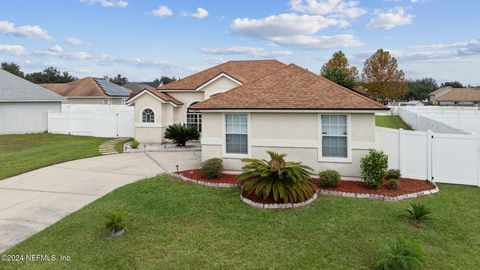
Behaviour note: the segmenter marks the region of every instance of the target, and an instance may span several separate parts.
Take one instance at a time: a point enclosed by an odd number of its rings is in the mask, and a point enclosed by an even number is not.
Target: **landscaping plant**
[[[106,217],[105,228],[106,232],[112,235],[114,235],[121,231],[125,229],[124,218],[124,214],[122,211],[118,210],[114,210],[108,213],[107,213],[105,217]]]
[[[387,179],[400,179],[401,175],[401,173],[399,169],[390,169],[386,172],[385,179],[389,180]]]
[[[299,162],[288,162],[284,160],[285,154],[279,154],[271,151],[267,151],[270,157],[270,161],[255,159],[243,159],[242,161],[247,164],[242,167],[243,173],[238,177],[239,181],[243,186],[243,191],[266,199],[267,197],[272,196],[275,201],[282,201],[286,203],[293,203],[305,201],[312,197],[314,193],[315,187],[314,183],[310,179],[311,168]]]
[[[373,268],[377,270],[407,270],[420,269],[424,265],[425,261],[425,254],[423,248],[417,243],[400,238],[394,242],[384,248],[380,253],[375,260],[373,264]]]
[[[165,133],[165,137],[166,139],[170,139],[179,146],[185,146],[187,141],[191,140],[195,140],[199,139],[200,134],[196,128],[183,123],[176,123],[167,127]]]
[[[393,178],[388,180],[388,188],[392,190],[398,189],[400,185],[400,183],[399,179],[393,179]]]
[[[214,179],[218,178],[221,174],[223,170],[223,160],[219,158],[212,158],[207,160],[202,163],[201,168],[202,173],[206,178],[210,179]]]
[[[335,170],[326,170],[319,173],[319,181],[321,186],[324,187],[337,187],[339,182],[340,182],[340,174]]]
[[[417,224],[428,218],[428,215],[432,212],[427,208],[425,204],[421,203],[412,202],[410,205],[410,208],[404,210],[408,213],[408,214],[411,219]]]
[[[361,158],[361,165],[360,163],[361,171],[361,175],[367,187],[376,189],[376,188],[380,187],[383,182],[388,166],[388,157],[383,151],[379,151],[374,149],[369,149],[368,154]]]
[[[130,146],[134,149],[137,149],[140,143],[136,140],[133,140],[130,145],[132,145]]]

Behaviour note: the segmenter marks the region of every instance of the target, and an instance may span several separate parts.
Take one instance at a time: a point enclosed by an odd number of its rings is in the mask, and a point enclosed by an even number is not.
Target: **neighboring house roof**
[[[429,96],[433,96],[437,98],[438,97],[447,93],[454,89],[454,88],[448,86],[446,87],[440,88],[430,93],[429,92]]]
[[[436,98],[437,101],[480,101],[480,89],[476,88],[452,88],[452,90]]]
[[[171,96],[166,93],[163,93],[150,86],[150,85],[138,83],[129,83],[123,86],[133,91],[130,99],[131,99],[141,92],[146,89],[157,97],[167,102],[171,102],[175,104],[176,105],[180,105],[184,104],[180,101]]]
[[[56,101],[61,102],[63,99],[63,97],[57,94],[20,77],[17,76],[1,69],[0,70],[0,102],[11,101]]]
[[[204,101],[191,106],[192,109],[207,110],[237,109],[256,110],[371,110],[387,110],[388,108],[359,93],[339,85],[307,70],[296,65],[291,64],[276,72],[262,78],[249,82],[225,92],[215,95]]]
[[[104,79],[89,77],[85,77],[85,78],[67,83],[41,84],[40,85],[56,93],[65,97],[101,97],[105,96],[112,97],[129,97],[131,90],[113,83],[108,80]]]
[[[194,90],[221,74],[225,74],[242,83],[245,83],[265,76],[285,67],[286,65],[276,60],[248,60],[244,61],[229,61],[186,77],[177,81],[171,82],[160,87],[157,89],[162,91],[167,90]]]

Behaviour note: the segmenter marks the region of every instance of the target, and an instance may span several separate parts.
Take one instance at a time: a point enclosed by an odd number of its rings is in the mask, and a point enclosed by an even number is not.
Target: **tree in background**
[[[453,81],[451,82],[446,82],[442,83],[440,87],[442,88],[445,87],[460,88],[464,88],[465,86],[461,83],[457,81]]]
[[[161,78],[160,79],[156,78],[153,82],[156,86],[154,87],[156,87],[161,84],[165,84],[164,85],[174,81],[178,81],[177,80],[175,77],[161,76]]]
[[[332,56],[330,60],[322,66],[321,71],[321,75],[326,78],[348,88],[353,89],[356,85],[356,80],[358,76],[358,71],[356,67],[350,67],[347,59],[345,55],[342,51],[336,51]]]
[[[67,71],[61,72],[53,67],[47,67],[40,72],[36,72],[30,73],[25,75],[25,79],[37,84],[44,83],[66,83],[79,79],[72,75],[70,75]]]
[[[128,79],[120,74],[118,74],[114,77],[110,78],[107,76],[105,76],[103,77],[111,82],[121,86],[122,85],[124,85],[128,83]]]
[[[424,100],[428,98],[428,94],[438,89],[438,85],[436,81],[432,78],[422,78],[424,79],[410,80],[408,82],[408,90],[407,99],[410,100]]]
[[[391,56],[389,52],[379,48],[371,57],[365,61],[362,77],[362,86],[366,88],[366,94],[372,98],[379,100],[381,103],[389,100],[402,100],[406,97],[408,90],[408,86],[403,71],[398,69],[397,60]]]
[[[23,73],[18,65],[12,62],[11,63],[3,62],[1,64],[1,68],[6,71],[11,73],[15,75],[23,78],[24,77],[24,73]]]

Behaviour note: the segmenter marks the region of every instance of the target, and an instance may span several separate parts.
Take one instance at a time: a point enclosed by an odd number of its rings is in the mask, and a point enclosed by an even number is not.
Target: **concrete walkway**
[[[126,138],[120,137],[106,142],[100,145],[99,150],[102,155],[118,154],[118,153],[115,149],[116,144],[122,142],[122,141],[126,141],[130,138]]]
[[[168,171],[175,171],[178,163],[180,170],[196,168],[200,165],[200,158],[199,153],[191,152],[164,152],[160,153],[134,153],[103,156],[72,161],[50,166],[0,181],[0,253],[13,246],[61,219],[67,215],[78,210],[86,205],[121,186]]]

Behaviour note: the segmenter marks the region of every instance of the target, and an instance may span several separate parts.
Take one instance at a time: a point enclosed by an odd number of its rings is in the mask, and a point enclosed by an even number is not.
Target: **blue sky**
[[[294,63],[317,72],[334,51],[342,50],[346,53],[351,63],[361,70],[364,60],[378,48],[388,49],[395,56],[408,78],[434,77],[438,82],[455,80],[474,85],[480,85],[480,44],[478,12],[480,8],[480,1],[472,0],[453,1],[445,0],[378,0],[360,1],[338,0],[244,0],[240,1],[134,0],[18,0],[0,2],[0,61],[15,61],[27,72],[36,71],[51,65],[69,71],[79,77],[123,74],[133,81],[147,81],[163,75],[182,77],[224,61],[238,59],[262,59],[275,58],[286,63]]]

